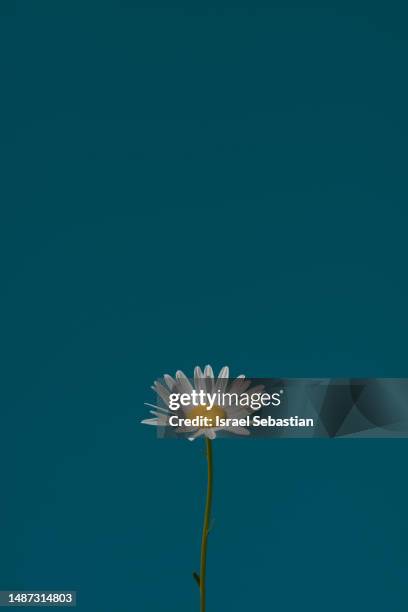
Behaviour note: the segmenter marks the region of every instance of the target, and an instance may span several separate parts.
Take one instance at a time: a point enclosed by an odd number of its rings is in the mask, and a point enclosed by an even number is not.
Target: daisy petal
[[[156,418],[151,418],[143,420],[140,422],[143,424],[155,426],[158,426],[158,419]]]
[[[180,388],[180,392],[182,393],[186,393],[190,395],[193,390],[193,388],[189,380],[186,376],[182,371],[177,371],[176,374],[176,378],[178,382],[178,387]]]
[[[223,393],[225,390],[227,386],[229,379],[229,370],[228,366],[224,366],[221,370],[218,376],[217,382],[216,382],[214,391],[217,392]]]
[[[250,387],[251,381],[242,377],[235,380],[234,380],[229,389],[230,394],[231,393],[243,393],[247,389]]]
[[[151,407],[156,409],[162,413],[163,413],[166,415],[170,414],[170,411],[165,408],[158,406],[147,402],[143,403],[147,406]]]
[[[213,393],[214,387],[214,376],[212,366],[208,365],[204,368],[205,384],[205,391],[208,393]]]
[[[206,390],[204,374],[198,365],[194,370],[194,380],[195,388],[198,392],[203,391],[205,392]]]
[[[170,375],[166,374],[163,377],[170,391],[172,392],[177,385],[176,382]]]
[[[205,377],[214,378],[213,370],[211,366],[210,365],[206,365],[204,371],[204,375]]]
[[[168,406],[169,402],[169,392],[162,384],[157,381],[155,381],[154,385],[151,387],[160,397],[167,406]]]
[[[194,369],[194,379],[203,378],[204,375],[199,366],[196,366]]]

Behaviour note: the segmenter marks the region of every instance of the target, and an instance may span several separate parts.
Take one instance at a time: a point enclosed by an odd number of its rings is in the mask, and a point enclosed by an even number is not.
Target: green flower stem
[[[210,439],[205,437],[208,474],[207,481],[207,493],[203,526],[201,548],[200,573],[200,612],[205,612],[206,608],[206,568],[207,546],[211,514],[213,486],[213,464],[212,443]]]

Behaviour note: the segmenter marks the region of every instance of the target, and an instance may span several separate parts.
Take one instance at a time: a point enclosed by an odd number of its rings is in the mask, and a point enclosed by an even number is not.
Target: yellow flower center
[[[188,418],[201,417],[207,417],[207,423],[206,427],[216,427],[216,417],[222,418],[226,418],[226,413],[220,406],[216,405],[209,409],[206,405],[200,405],[191,409],[191,410],[188,414]]]

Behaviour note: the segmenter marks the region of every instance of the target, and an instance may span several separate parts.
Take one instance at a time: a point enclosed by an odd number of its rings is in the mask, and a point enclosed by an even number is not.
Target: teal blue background
[[[0,464],[2,468],[0,589],[77,589],[81,612],[180,612],[198,610],[198,593],[190,572],[197,570],[205,475],[202,443],[156,440],[154,430],[140,425],[148,410],[142,404],[154,398],[148,387],[156,377],[182,369],[190,375],[195,364],[230,365],[233,373],[257,376],[407,376],[407,111],[407,12],[401,2],[249,2],[147,2],[115,1],[47,2],[40,0],[3,6],[0,36],[4,70],[1,146],[3,206],[0,241],[2,267]],[[407,609],[408,549],[406,475],[408,448],[406,440],[317,441],[221,440],[215,446],[215,524],[209,547],[208,610],[280,610],[401,612]]]

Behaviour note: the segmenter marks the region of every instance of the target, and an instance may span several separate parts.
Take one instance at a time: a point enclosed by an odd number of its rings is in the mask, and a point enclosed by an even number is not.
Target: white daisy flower
[[[213,440],[219,431],[226,431],[233,434],[246,436],[250,434],[248,428],[237,422],[245,418],[246,424],[251,422],[253,410],[249,405],[241,405],[240,396],[245,393],[249,397],[253,394],[259,393],[264,389],[264,385],[258,385],[251,388],[251,381],[241,375],[231,382],[229,378],[229,368],[225,365],[220,371],[218,377],[214,377],[212,366],[208,365],[202,370],[197,366],[194,370],[194,379],[190,381],[182,371],[176,371],[175,379],[166,373],[163,378],[165,385],[156,380],[152,388],[162,400],[163,406],[148,405],[155,409],[150,411],[153,417],[142,421],[143,424],[152,425],[158,427],[170,427],[169,420],[171,416],[175,414],[172,399],[175,395],[187,394],[190,399],[187,405],[180,404],[178,412],[184,417],[180,421],[196,419],[201,425],[178,425],[173,427],[177,433],[187,434],[190,441],[202,436]]]
[[[207,465],[207,491],[201,542],[200,573],[193,572],[193,577],[199,588],[200,594],[200,612],[206,612],[206,565],[208,536],[211,530],[211,515],[213,491],[213,456],[212,441],[220,430],[246,436],[250,434],[248,427],[251,423],[253,410],[257,409],[252,401],[264,389],[264,385],[251,386],[251,381],[241,375],[231,382],[229,378],[229,368],[226,366],[222,368],[217,378],[215,378],[211,366],[207,365],[203,371],[197,366],[194,371],[194,378],[190,381],[183,372],[177,371],[174,379],[166,374],[163,378],[163,383],[157,380],[151,388],[157,393],[162,406],[148,405],[152,407],[153,418],[145,419],[142,423],[158,427],[171,427],[181,434],[185,434],[191,441],[203,435],[205,442]],[[176,418],[176,425],[174,425],[175,409],[181,418]]]

